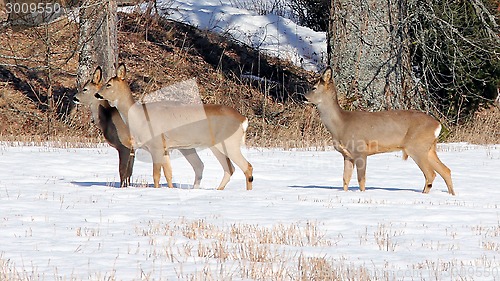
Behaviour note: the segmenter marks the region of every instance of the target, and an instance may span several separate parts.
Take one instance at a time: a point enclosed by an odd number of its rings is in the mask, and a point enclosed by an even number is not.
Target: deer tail
[[[241,125],[241,127],[243,131],[243,133],[241,143],[243,145],[245,145],[246,139],[246,132],[248,128],[249,124],[249,122],[247,118],[245,118]]]
[[[403,160],[407,160],[408,158],[408,153],[407,155],[406,151],[403,150],[403,157],[402,155]]]

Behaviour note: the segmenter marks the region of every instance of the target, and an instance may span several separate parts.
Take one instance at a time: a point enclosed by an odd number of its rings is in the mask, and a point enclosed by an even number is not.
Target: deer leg
[[[120,187],[126,187],[128,186],[130,182],[131,170],[129,167],[130,163],[130,149],[122,145],[119,145],[117,149],[119,154],[119,165],[120,183]]]
[[[162,151],[161,166],[169,188],[173,188],[172,175],[172,170],[169,153],[167,140],[165,134],[161,134],[162,144]],[[158,154],[156,155],[160,155],[159,151]]]
[[[222,180],[218,188],[217,189],[219,190],[223,190],[230,179],[235,170],[235,169],[229,158],[224,154],[217,148],[215,147],[211,147],[210,149],[214,154],[217,159],[220,163],[223,168],[224,172],[224,175]]]
[[[179,150],[183,155],[192,167],[195,173],[195,178],[193,188],[197,189],[201,186],[200,185],[204,168],[204,165],[196,151],[196,149],[179,149]]]
[[[161,186],[159,185],[161,174],[161,170],[162,164],[160,163],[155,163],[154,161],[153,166],[153,174],[154,186],[155,188],[159,188]]]
[[[357,175],[360,191],[365,191],[366,176],[366,172],[367,156],[365,155],[357,158],[356,157],[355,164],[357,171]]]
[[[221,143],[222,150],[218,149],[223,153],[241,169],[245,175],[246,179],[246,190],[252,190],[253,176],[253,167],[245,158],[241,152],[239,141],[237,145],[226,145],[225,143]],[[230,143],[236,143],[229,140]]]
[[[169,188],[173,188],[172,173],[172,168],[169,155],[167,152],[164,156],[163,154],[163,160],[161,164],[162,169],[167,182],[167,184]]]
[[[444,165],[438,157],[434,145],[429,152],[429,160],[432,167],[444,180],[447,186],[448,190],[448,191],[451,195],[455,195],[453,187],[453,185],[451,177],[451,170],[445,165]]]
[[[344,157],[344,162],[343,181],[343,187],[344,191],[348,191],[349,182],[350,182],[352,176],[354,165],[354,160],[350,158]]]
[[[130,179],[133,172],[133,167],[135,160],[135,152],[133,148],[132,147],[129,151],[129,155],[127,167],[127,181],[130,186]]]
[[[411,153],[410,156],[416,163],[423,173],[425,178],[425,184],[422,193],[429,193],[431,188],[432,188],[432,184],[435,178],[436,174],[430,163],[428,158],[428,154],[429,152],[425,153],[419,153],[417,154]]]
[[[244,172],[246,179],[246,189],[248,190],[252,190],[253,188],[253,167],[249,162],[245,160],[246,162],[246,169]],[[239,167],[242,169],[243,172],[243,168]]]

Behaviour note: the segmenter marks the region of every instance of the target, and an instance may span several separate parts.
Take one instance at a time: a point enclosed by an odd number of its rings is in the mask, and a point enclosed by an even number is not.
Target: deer
[[[100,88],[102,84],[101,78],[102,74],[101,68],[97,67],[92,76],[92,78],[85,83],[82,88],[73,98],[74,104],[81,104],[90,108],[92,120],[102,132],[105,139],[109,145],[113,147],[118,151],[119,161],[119,165],[120,187],[127,187],[130,183],[130,179],[133,171],[133,167],[135,156],[130,140],[130,134],[128,128],[123,122],[117,110],[111,107],[107,101],[98,100],[93,96]]]
[[[160,102],[141,103],[135,101],[126,78],[127,71],[125,66],[122,62],[116,69],[116,75],[108,80],[94,96],[99,99],[107,100],[110,105],[118,110],[124,122],[130,129],[134,148],[142,148],[148,151],[151,155],[154,165],[162,167],[167,181],[171,181],[171,166],[168,155],[164,153],[163,147],[170,149],[184,149],[209,148],[223,167],[224,175],[217,189],[222,191],[229,181],[235,170],[233,163],[241,169],[246,178],[246,190],[252,190],[253,174],[253,167],[245,158],[241,151],[241,147],[244,143],[248,126],[248,119],[231,107],[213,104],[191,105],[175,105],[171,103],[159,101]],[[153,179],[156,185],[160,177],[159,170],[153,169]]]
[[[93,73],[92,78],[85,83],[81,90],[73,98],[74,104],[81,104],[90,107],[91,114],[93,122],[97,125],[102,132],[106,141],[119,152],[119,165],[120,187],[127,187],[130,183],[130,178],[132,174],[135,155],[134,149],[131,140],[132,140],[129,128],[123,121],[117,109],[110,106],[106,100],[98,100],[95,96],[102,86],[103,82],[102,75],[102,70],[99,65]],[[195,188],[199,188],[202,177],[204,165],[195,149],[179,149],[180,152],[186,159],[192,167],[195,173],[195,180],[193,186]]]
[[[442,126],[437,120],[423,112],[412,110],[396,110],[372,112],[358,111],[349,111],[342,109],[338,102],[338,93],[336,84],[333,78],[333,69],[329,66],[320,73],[320,77],[309,91],[304,95],[307,103],[315,105],[319,113],[322,122],[332,136],[334,148],[341,153],[344,159],[343,182],[343,189],[347,192],[354,168],[356,166],[359,189],[365,192],[367,156],[375,154],[396,151],[402,151],[404,160],[411,156],[425,176],[425,182],[423,193],[429,193],[437,172],[444,180],[447,186],[449,194],[455,195],[451,177],[451,170],[441,162],[437,155],[436,148],[439,134]]]

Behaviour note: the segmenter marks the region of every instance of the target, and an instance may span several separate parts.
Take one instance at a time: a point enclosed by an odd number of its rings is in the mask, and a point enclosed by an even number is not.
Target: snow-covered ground
[[[242,3],[246,1],[216,0],[160,0],[157,5],[159,12],[168,18],[178,21],[203,29],[227,35],[237,41],[262,51],[272,56],[291,61],[297,65],[309,70],[319,70],[326,62],[326,36],[324,32],[316,32],[308,28],[295,24],[292,20],[272,14],[260,15],[255,12],[235,7],[234,2]],[[121,8],[122,11],[134,11],[134,7]],[[145,10],[146,5],[142,4],[142,9]]]
[[[465,278],[469,280],[499,280],[500,270],[500,146],[478,146],[463,144],[447,144],[438,146],[441,159],[451,168],[457,196],[448,195],[443,180],[438,177],[430,194],[420,194],[424,178],[413,161],[402,161],[400,153],[376,154],[368,159],[367,192],[358,192],[355,179],[349,192],[342,191],[342,160],[339,153],[332,151],[291,151],[251,148],[245,150],[245,154],[254,167],[254,190],[246,192],[243,173],[238,170],[224,191],[214,190],[222,176],[222,169],[208,149],[199,152],[206,166],[201,189],[189,189],[194,174],[184,158],[173,158],[174,180],[181,188],[152,189],[151,163],[137,161],[134,170],[134,188],[117,188],[117,152],[103,144],[93,148],[56,148],[49,146],[14,146],[0,143],[0,259],[23,276],[39,276],[29,280],[107,280],[111,277],[121,280],[174,280],[192,277],[232,280],[248,279],[252,270],[274,269],[275,280],[285,280],[299,270],[298,260],[314,257],[327,260],[335,268],[364,268],[370,276],[382,279],[427,280],[447,280]]]

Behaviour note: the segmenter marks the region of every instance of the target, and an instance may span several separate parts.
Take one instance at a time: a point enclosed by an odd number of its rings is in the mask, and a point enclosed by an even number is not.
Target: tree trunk
[[[407,94],[414,90],[411,74],[408,43],[406,39],[406,0],[332,0],[331,11],[331,17],[328,35],[329,62],[335,71],[336,79],[340,90],[348,99],[353,101],[352,106],[356,108],[367,108],[375,110],[404,108],[413,107],[411,99],[406,98]]]
[[[9,15],[6,10],[6,0],[0,0],[0,23],[2,23],[2,24],[8,20]]]
[[[89,78],[97,66],[101,66],[103,71],[103,78],[106,79],[114,74],[118,58],[117,31],[117,7],[116,0],[82,0],[80,4],[80,9],[79,44],[80,48],[79,57],[79,65],[77,73],[77,86],[79,90]]]

